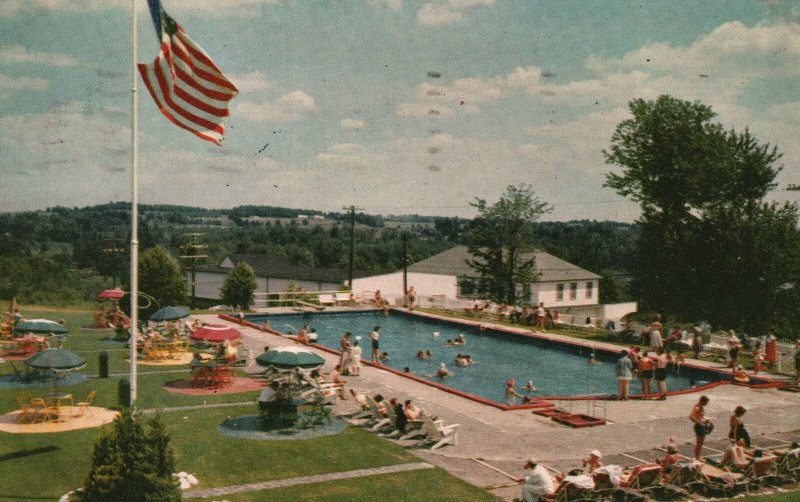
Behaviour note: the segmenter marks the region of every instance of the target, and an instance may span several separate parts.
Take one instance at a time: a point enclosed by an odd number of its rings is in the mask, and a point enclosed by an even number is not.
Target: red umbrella
[[[124,296],[125,292],[119,289],[108,289],[104,290],[97,294],[96,299],[99,300],[107,299],[116,300],[120,300]]]
[[[231,341],[239,339],[241,337],[241,333],[235,329],[224,325],[212,324],[208,324],[196,329],[190,336],[193,340],[204,341],[211,343],[218,343],[227,340]]]

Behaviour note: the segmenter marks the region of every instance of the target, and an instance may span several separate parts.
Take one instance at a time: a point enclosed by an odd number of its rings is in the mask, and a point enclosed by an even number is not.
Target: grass
[[[166,382],[189,377],[188,366],[139,366],[137,406],[141,409],[154,408],[158,409],[205,404],[253,402],[239,406],[163,411],[162,416],[170,434],[175,453],[177,469],[195,474],[201,481],[199,489],[344,471],[420,461],[405,449],[357,428],[349,428],[337,435],[307,440],[257,441],[223,436],[217,432],[218,425],[227,418],[255,413],[255,399],[259,392],[198,396],[169,393],[162,388]],[[82,485],[89,470],[94,441],[100,432],[97,428],[48,434],[16,434],[0,433],[0,500],[55,500],[63,494]],[[231,500],[374,500],[376,487],[395,500],[497,500],[493,496],[454,477],[439,468],[257,492],[224,498]],[[121,377],[96,378],[100,351],[108,352],[110,373],[126,374],[129,370],[128,351],[122,343],[108,342],[111,332],[99,332],[82,329],[93,321],[93,311],[85,308],[36,308],[20,306],[21,313],[28,318],[64,319],[69,332],[64,348],[77,352],[88,360],[82,372],[94,376],[90,380],[67,388],[78,401],[91,390],[98,391],[92,404],[110,408],[118,408],[118,383]],[[17,409],[15,397],[19,390],[0,389],[0,414]],[[35,395],[46,393],[48,388],[29,389]],[[0,374],[11,372],[8,365],[0,365]]]

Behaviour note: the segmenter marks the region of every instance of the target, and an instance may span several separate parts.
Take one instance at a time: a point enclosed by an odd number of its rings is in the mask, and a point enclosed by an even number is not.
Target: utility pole
[[[198,233],[187,233],[182,235],[188,240],[184,244],[180,246],[181,250],[186,254],[180,256],[180,258],[187,261],[190,266],[191,274],[191,290],[190,309],[195,310],[196,281],[196,266],[198,261],[207,258],[208,254],[198,254],[206,250],[207,246],[199,242],[199,237],[204,234]]]
[[[354,237],[355,215],[355,210],[363,210],[363,208],[352,205],[341,208],[350,212],[350,239],[349,256],[348,279],[348,288],[352,293],[354,256]]]
[[[403,281],[403,289],[404,307],[408,308],[408,297],[407,293],[408,289],[407,278],[407,266],[408,262],[407,257],[407,253],[408,235],[406,232],[402,232],[401,236],[402,242],[402,253],[403,273],[402,277]]]

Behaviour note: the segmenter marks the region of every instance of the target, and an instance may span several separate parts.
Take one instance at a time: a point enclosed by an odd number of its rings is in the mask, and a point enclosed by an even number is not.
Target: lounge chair
[[[426,422],[429,427],[435,427],[437,424],[442,427],[443,423],[441,420],[436,421],[424,411],[421,411],[418,419],[408,421],[407,430],[406,434],[400,437],[401,440],[406,440],[424,437],[426,434]]]
[[[574,502],[591,500],[592,494],[592,489],[579,486],[565,479],[557,486],[553,493],[544,495],[545,500],[552,500],[555,502]]]
[[[423,428],[425,435],[417,444],[418,447],[425,447],[430,446],[431,451],[448,444],[457,444],[457,430],[460,424],[452,424],[445,427],[440,419],[439,421],[430,421],[423,423]]]
[[[777,463],[776,470],[777,474],[782,477],[787,481],[796,481],[800,475],[800,447],[789,451],[781,455]]]
[[[701,467],[701,472],[703,483],[698,488],[702,491],[704,495],[721,496],[727,498],[742,490],[748,488],[748,482],[741,473],[732,472],[706,464]]]
[[[381,422],[388,420],[379,407],[377,403],[371,397],[367,396],[366,398],[367,404],[369,409],[363,412],[357,414],[347,420],[350,424],[362,427],[371,427]]]
[[[324,307],[327,306],[333,306],[337,303],[336,302],[334,298],[334,295],[330,294],[319,294],[318,297],[319,304]]]
[[[76,406],[77,408],[76,412],[72,415],[75,417],[82,417],[87,411],[90,417],[93,413],[90,408],[91,403],[97,391],[90,391],[87,396],[86,401],[78,402]]]
[[[637,465],[625,476],[620,479],[620,486],[624,488],[630,488],[639,490],[653,486],[659,483],[661,475],[661,465],[653,463]]]
[[[353,297],[351,292],[337,292],[335,295],[335,303],[338,305],[353,305]]]

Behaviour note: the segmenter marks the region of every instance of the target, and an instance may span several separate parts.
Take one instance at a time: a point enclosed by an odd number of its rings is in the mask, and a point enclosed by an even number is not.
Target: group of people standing
[[[352,333],[348,331],[344,333],[340,339],[340,358],[339,365],[341,366],[343,374],[356,376],[360,375],[361,361],[363,351],[358,340],[362,337],[357,337],[351,343]],[[374,364],[378,364],[388,359],[388,355],[383,355],[379,352],[380,326],[376,325],[368,335],[371,344],[370,361]]]
[[[629,400],[629,385],[635,373],[640,381],[643,395],[645,399],[653,398],[652,380],[655,378],[658,390],[658,400],[665,400],[667,392],[666,381],[668,365],[677,361],[666,348],[660,347],[653,353],[647,351],[641,352],[638,347],[632,347],[620,351],[615,367],[615,374],[617,378],[619,389],[619,400]]]

